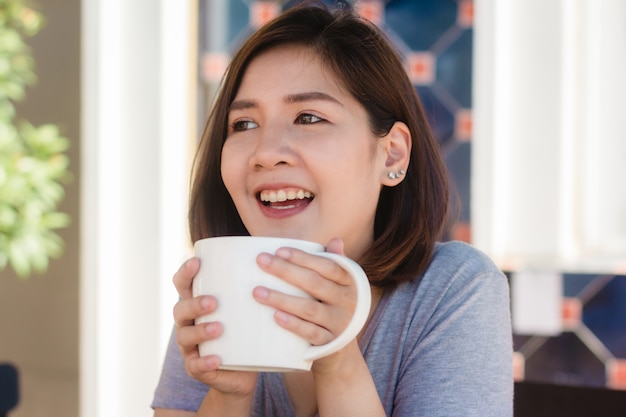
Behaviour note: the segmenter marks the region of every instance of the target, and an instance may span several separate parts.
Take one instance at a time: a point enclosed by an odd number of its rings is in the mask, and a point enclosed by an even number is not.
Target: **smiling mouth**
[[[307,190],[299,189],[282,189],[278,190],[264,190],[259,193],[258,197],[262,204],[268,207],[282,209],[295,207],[299,202],[309,202],[314,198],[314,194]]]

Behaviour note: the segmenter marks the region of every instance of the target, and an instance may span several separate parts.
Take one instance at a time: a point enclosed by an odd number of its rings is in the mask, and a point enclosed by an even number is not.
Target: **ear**
[[[411,150],[412,146],[411,133],[408,127],[405,123],[397,121],[392,127],[386,136],[381,139],[381,143],[384,147],[385,157],[386,158],[384,166],[381,172],[381,184],[387,186],[395,186],[402,182],[407,171],[410,160]]]

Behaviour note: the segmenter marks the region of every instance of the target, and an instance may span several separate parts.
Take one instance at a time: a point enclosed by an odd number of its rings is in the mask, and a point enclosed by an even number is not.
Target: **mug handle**
[[[352,340],[356,337],[368,318],[371,302],[371,291],[368,278],[362,268],[354,261],[344,256],[327,252],[314,253],[315,254],[335,261],[351,275],[357,286],[357,303],[353,317],[342,333],[330,342],[323,345],[311,346],[305,353],[304,360],[311,361],[327,356],[343,348]]]

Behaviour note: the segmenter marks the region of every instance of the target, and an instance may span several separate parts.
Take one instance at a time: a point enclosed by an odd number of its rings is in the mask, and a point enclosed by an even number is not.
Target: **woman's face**
[[[356,259],[372,245],[375,213],[381,186],[387,174],[385,148],[370,130],[365,110],[341,85],[335,76],[323,67],[315,53],[306,48],[288,46],[270,50],[253,59],[245,73],[240,87],[230,108],[228,118],[229,132],[222,151],[221,174],[245,226],[251,235],[288,237],[315,241],[326,245],[331,238],[338,237],[344,239],[346,255]]]

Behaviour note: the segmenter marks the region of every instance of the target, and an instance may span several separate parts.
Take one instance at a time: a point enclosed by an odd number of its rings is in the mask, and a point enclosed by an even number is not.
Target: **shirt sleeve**
[[[407,337],[393,408],[393,417],[423,416],[436,417],[509,417],[513,415],[512,341],[510,318],[509,288],[507,278],[486,259],[473,253],[473,260],[459,264],[449,281],[450,268],[438,278],[447,280],[448,284],[420,300],[421,308],[432,312],[431,317],[420,319],[422,323],[411,323],[420,329],[414,338]]]
[[[208,391],[208,386],[194,379],[187,374],[184,366],[184,362],[175,340],[175,329],[171,334],[161,375],[157,386],[152,404],[152,408],[160,408],[175,409],[189,411],[197,411]]]

